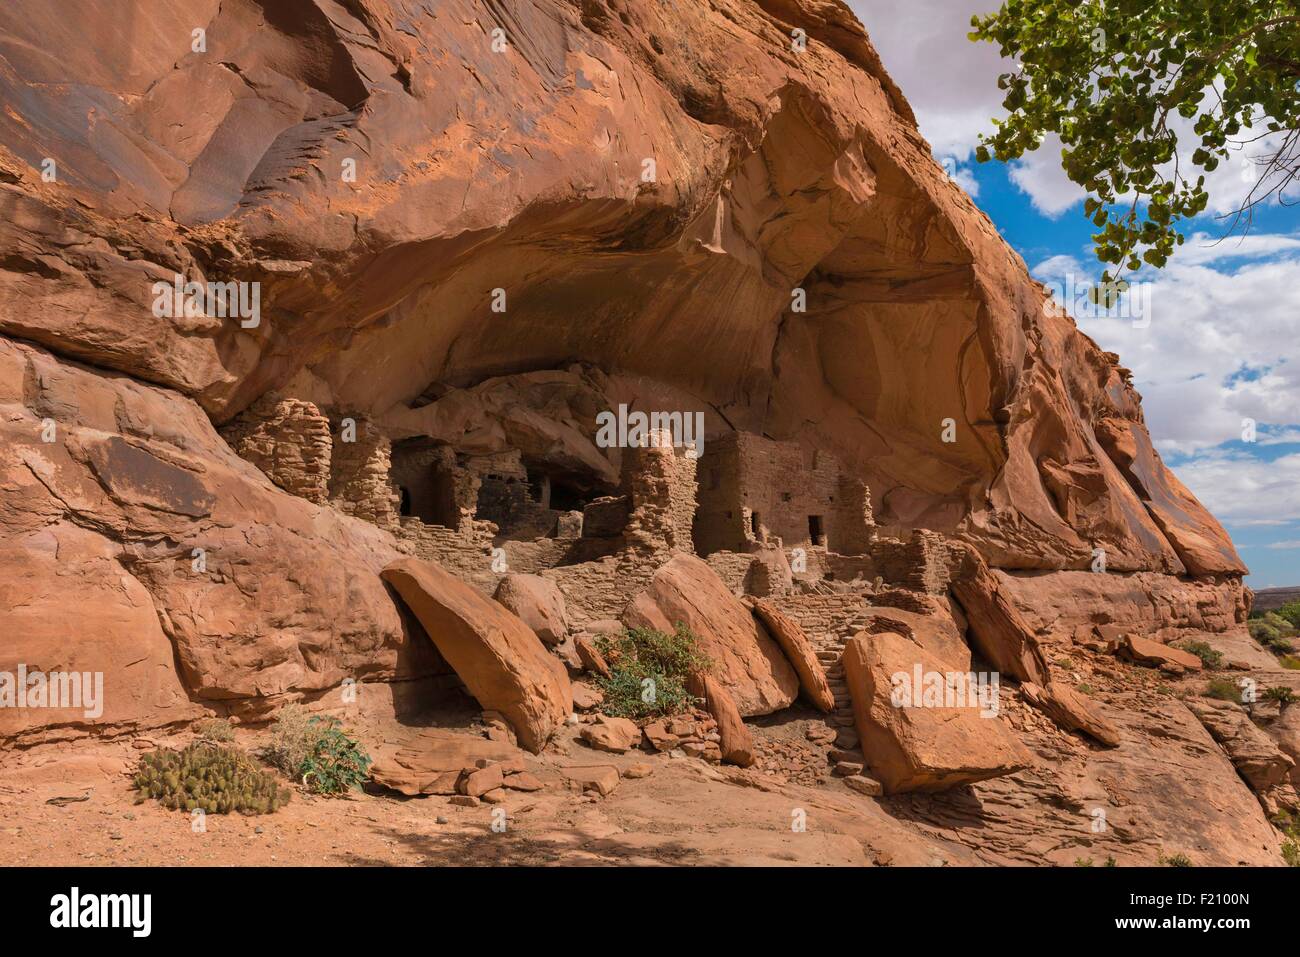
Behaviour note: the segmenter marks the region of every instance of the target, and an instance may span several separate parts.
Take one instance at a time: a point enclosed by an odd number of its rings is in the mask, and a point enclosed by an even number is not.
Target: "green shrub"
[[[1161,852],[1158,857],[1157,865],[1172,867],[1190,867],[1194,866],[1189,858],[1184,854],[1177,854],[1167,857]]]
[[[1283,686],[1271,686],[1262,693],[1263,699],[1277,701],[1284,707],[1294,703],[1300,698],[1291,688]]]
[[[1232,701],[1238,704],[1242,704],[1242,692],[1240,687],[1230,679],[1224,678],[1215,678],[1210,680],[1205,695],[1209,697],[1221,700]]]
[[[346,733],[337,718],[311,718],[309,723],[318,734],[314,745],[300,768],[302,781],[308,790],[321,794],[340,794],[358,787],[366,780],[372,761],[357,741]]]
[[[330,717],[310,716],[301,705],[290,704],[281,709],[272,728],[270,741],[261,752],[264,759],[304,785],[310,791],[323,794],[338,794],[359,786],[366,779],[372,761],[357,741],[344,731],[337,719]]]
[[[1287,621],[1292,628],[1300,629],[1300,600],[1286,603],[1276,611],[1277,616]]]
[[[1222,653],[1216,650],[1207,643],[1199,640],[1193,640],[1182,643],[1179,647],[1201,659],[1206,668],[1215,669],[1221,669],[1224,663],[1224,658]]]
[[[686,682],[692,674],[705,672],[710,666],[709,660],[698,651],[698,638],[680,623],[672,634],[650,629],[632,629],[620,635],[602,635],[597,640],[597,647],[609,664],[610,676],[597,679],[597,685],[604,696],[603,711],[611,716],[637,719],[681,713],[698,704],[698,700],[686,690]]]
[[[1279,628],[1262,618],[1252,619],[1247,621],[1248,631],[1252,638],[1263,645],[1268,646],[1274,641],[1283,639]]]
[[[260,768],[243,752],[200,740],[180,751],[161,749],[144,755],[133,778],[137,804],[151,798],[159,801],[165,808],[190,811],[200,809],[207,813],[228,813],[261,814],[272,813],[289,800],[291,791],[279,787],[274,776]]]
[[[1300,867],[1300,820],[1294,815],[1283,810],[1273,820],[1273,824],[1286,836],[1281,845],[1281,853],[1286,864],[1291,867]]]
[[[1300,657],[1291,654],[1287,654],[1279,657],[1279,662],[1284,669],[1291,670],[1300,670]]]
[[[220,718],[206,718],[197,723],[195,730],[200,740],[215,743],[229,743],[235,741],[235,730],[228,720]]]

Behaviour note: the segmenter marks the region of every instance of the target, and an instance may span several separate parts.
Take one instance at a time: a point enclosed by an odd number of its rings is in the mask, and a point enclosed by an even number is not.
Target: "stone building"
[[[779,539],[785,547],[809,546],[847,554],[866,552],[873,538],[873,522],[866,484],[843,473],[839,463],[827,453],[743,432],[734,432],[710,442],[700,462],[698,504],[694,525],[695,549],[704,556],[719,551],[750,551]]]

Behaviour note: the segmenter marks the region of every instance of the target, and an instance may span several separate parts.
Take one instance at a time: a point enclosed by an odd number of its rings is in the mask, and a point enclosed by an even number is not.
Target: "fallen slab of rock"
[[[563,595],[555,582],[538,575],[513,573],[504,577],[499,584],[494,595],[495,600],[521,619],[546,645],[553,646],[560,644],[568,635],[570,629]]]
[[[749,767],[754,763],[756,751],[753,738],[729,693],[716,679],[709,675],[694,676],[691,682],[691,692],[704,700],[706,709],[715,721],[718,738],[717,745],[720,760],[742,767]],[[689,752],[690,742],[680,745]]]
[[[371,769],[371,778],[383,786],[409,796],[424,795],[451,795],[457,793],[462,776],[469,771],[479,770],[480,763],[497,763],[511,766],[522,757],[519,749],[509,744],[438,729],[428,729],[405,739],[398,747],[379,750]]]
[[[1203,668],[1203,661],[1192,653],[1125,632],[1119,639],[1118,654],[1132,662],[1158,668],[1172,665],[1187,671],[1200,672]]]
[[[641,729],[629,719],[601,714],[580,730],[580,738],[594,749],[615,753],[623,753],[637,746],[642,736]]]
[[[1214,740],[1222,747],[1235,768],[1257,794],[1261,795],[1287,782],[1295,763],[1268,734],[1256,727],[1245,710],[1233,702],[1210,699],[1191,699],[1185,703],[1201,722]]]
[[[699,651],[711,660],[711,675],[730,693],[741,715],[747,717],[772,713],[791,705],[799,692],[799,678],[778,644],[740,599],[735,596],[708,563],[693,555],[677,554],[656,571],[648,588],[631,600],[621,616],[625,626],[651,628],[671,633],[679,623],[691,630],[699,640]]]
[[[1107,747],[1118,747],[1121,741],[1118,729],[1103,716],[1098,705],[1086,696],[1054,680],[1045,689],[1032,682],[1022,682],[1020,689],[1021,696],[1032,705],[1049,716],[1054,722],[1067,730],[1082,732]]]
[[[607,797],[619,786],[620,777],[617,767],[607,765],[599,766],[571,766],[560,769],[572,787],[584,793],[594,792],[602,797]]]
[[[1013,773],[1029,766],[1033,759],[1014,735],[996,716],[986,717],[987,711],[978,706],[954,707],[931,707],[918,700],[895,704],[891,699],[894,675],[912,676],[918,664],[923,674],[947,675],[950,665],[900,635],[860,633],[846,643],[842,660],[852,699],[855,723],[863,750],[874,777],[878,778],[887,794],[918,790],[933,791]]]
[[[556,729],[572,711],[571,689],[566,669],[518,617],[435,564],[410,557],[388,565],[382,573],[383,579],[393,586],[417,618],[438,649],[483,708],[498,711],[509,721],[523,746],[534,753],[540,752]]]
[[[823,668],[817,657],[816,650],[798,622],[781,612],[771,601],[754,597],[750,602],[754,612],[780,646],[797,673],[800,685],[809,702],[822,711],[828,713],[835,709],[834,697]]]
[[[967,543],[953,543],[951,547],[961,556],[957,573],[949,586],[968,619],[968,630],[973,644],[998,671],[1021,681],[1030,681],[1044,687],[1049,681],[1048,666],[1034,631],[1017,609],[1014,599],[1001,585],[999,580],[976,550]]]

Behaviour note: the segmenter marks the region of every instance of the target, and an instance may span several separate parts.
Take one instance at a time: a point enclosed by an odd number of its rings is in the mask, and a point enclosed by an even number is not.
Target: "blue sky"
[[[1207,177],[1212,202],[1206,215],[1184,225],[1188,240],[1164,270],[1140,272],[1149,321],[1075,313],[1080,328],[1132,370],[1150,431],[1165,461],[1227,527],[1252,573],[1247,581],[1255,588],[1300,584],[1300,206],[1259,209],[1248,235],[1225,238],[1226,224],[1216,215],[1232,210],[1249,189],[1254,166],[1244,154]],[[970,15],[996,8],[997,0],[848,0],[874,39],[884,62],[909,99],[936,154],[993,220],[1039,280],[1064,287],[1094,280],[1102,269],[1091,253],[1091,224],[1082,216],[1082,193],[1059,169],[1059,146],[1051,143],[1015,165],[975,163],[972,150],[1001,108],[995,78],[1006,69],[994,47],[966,40]],[[1243,423],[1255,421],[1255,441],[1243,441]]]

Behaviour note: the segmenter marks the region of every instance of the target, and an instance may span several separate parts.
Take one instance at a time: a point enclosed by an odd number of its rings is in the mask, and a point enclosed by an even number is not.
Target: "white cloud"
[[[867,29],[887,69],[917,113],[921,133],[928,139],[936,156],[949,156],[964,162],[978,142],[980,132],[992,132],[991,117],[1005,115],[1001,107],[1002,93],[996,86],[996,77],[1007,69],[994,44],[972,42],[967,38],[972,14],[991,13],[1001,5],[1001,0],[849,0],[849,5]]]
[[[1050,218],[1057,218],[1083,200],[1086,194],[1082,187],[1070,180],[1064,171],[1061,162],[1061,143],[1057,134],[1050,134],[1037,150],[1010,164],[1008,170],[1009,177],[1016,186],[1029,196],[1032,204],[1041,214]]]
[[[1163,271],[1144,270],[1133,278],[1149,286],[1150,322],[1144,327],[1131,319],[1079,316],[1078,325],[1104,349],[1118,353],[1142,396],[1147,422],[1162,451],[1191,454],[1242,438],[1243,418],[1256,420],[1260,444],[1277,444],[1300,431],[1300,338],[1296,334],[1296,318],[1300,313],[1300,255],[1212,266],[1233,250],[1226,243],[1209,251],[1188,245],[1178,252]],[[1035,266],[1033,275],[1045,282],[1086,284],[1096,278],[1099,266],[1079,269],[1079,261],[1069,256],[1056,256]],[[1294,238],[1274,234],[1249,237],[1256,250],[1269,251],[1290,247]]]
[[[1263,547],[1274,550],[1300,550],[1300,539],[1294,539],[1290,540],[1286,540],[1269,543]]]
[[[1240,525],[1283,525],[1293,523],[1300,514],[1300,454],[1287,455],[1269,462],[1241,453],[1216,451],[1204,454],[1178,467],[1178,475],[1200,500],[1222,522]]]

